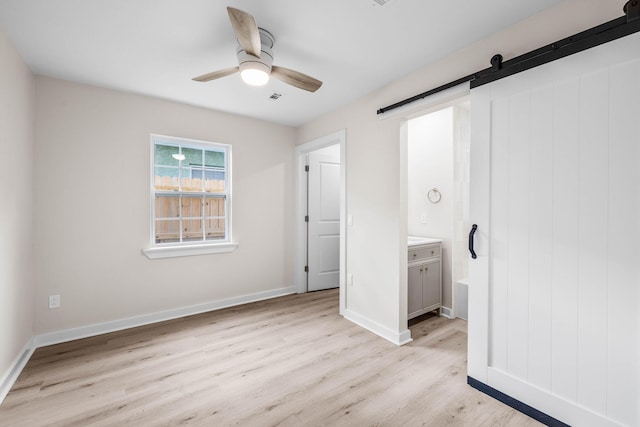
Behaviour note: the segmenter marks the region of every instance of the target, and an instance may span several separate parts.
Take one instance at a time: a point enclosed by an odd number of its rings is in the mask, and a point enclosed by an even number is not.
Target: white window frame
[[[231,145],[191,139],[151,134],[150,139],[150,243],[148,248],[143,249],[143,254],[150,259],[209,254],[216,253],[230,252],[238,248],[238,243],[232,240],[232,192],[231,165],[232,149]],[[206,241],[203,234],[203,240],[199,241],[156,243],[155,234],[155,199],[158,194],[192,197],[199,196],[223,195],[225,199],[225,240]],[[155,144],[175,145],[181,147],[200,149],[213,148],[217,150],[223,150],[225,154],[225,191],[221,193],[198,192],[177,190],[156,190],[154,181],[155,177]],[[203,165],[197,168],[203,171],[207,168]],[[186,169],[194,169],[190,167]]]

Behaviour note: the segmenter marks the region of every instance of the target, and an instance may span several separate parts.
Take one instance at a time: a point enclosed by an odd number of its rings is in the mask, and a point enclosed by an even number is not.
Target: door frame
[[[380,120],[398,119],[399,141],[399,181],[400,203],[399,234],[399,246],[406,248],[408,231],[408,122],[413,119],[459,104],[470,97],[470,86],[468,81],[429,96],[415,103],[381,115]],[[399,284],[400,312],[399,321],[408,331],[408,259],[406,250],[401,250],[399,260]],[[451,312],[455,314],[455,289],[452,289],[452,303]]]
[[[340,314],[346,307],[345,285],[346,281],[346,158],[346,128],[336,132],[296,146],[295,151],[295,209],[294,280],[297,293],[304,293],[308,291],[307,284],[307,275],[304,269],[307,257],[307,224],[304,220],[307,207],[307,193],[306,178],[304,168],[306,164],[306,156],[312,152],[330,146],[339,144],[340,148],[340,268],[339,278]]]

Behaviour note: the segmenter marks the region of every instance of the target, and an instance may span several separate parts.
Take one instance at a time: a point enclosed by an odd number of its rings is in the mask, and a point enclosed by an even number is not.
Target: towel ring
[[[428,200],[432,203],[438,203],[441,199],[441,195],[440,191],[436,188],[432,188],[428,193],[427,196]]]

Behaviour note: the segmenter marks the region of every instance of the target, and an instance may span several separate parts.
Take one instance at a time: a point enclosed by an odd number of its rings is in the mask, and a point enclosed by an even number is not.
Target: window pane
[[[192,166],[190,170],[191,179],[192,178],[202,179],[205,175],[205,172],[202,167],[198,166]]]
[[[182,216],[183,220],[182,223],[183,241],[203,240],[202,223],[202,204],[203,200],[202,197],[187,197],[182,197]]]
[[[202,197],[196,197],[184,196],[182,199],[182,214],[183,218],[189,218],[193,217],[202,218]]]
[[[204,177],[205,181],[205,190],[208,192],[217,192],[215,193],[225,192],[225,151],[205,150],[205,164],[206,168]]]
[[[183,242],[194,241],[203,241],[202,228],[202,217],[197,219],[183,219]]]
[[[179,209],[180,203],[180,197],[171,195],[156,195],[155,200],[155,217],[159,219],[169,219],[167,218],[179,219],[180,213]]]
[[[165,243],[180,242],[180,223],[179,219],[175,219],[171,220],[155,220],[155,243]]]
[[[218,170],[205,170],[205,191],[215,193],[221,193],[225,192],[225,172]]]
[[[186,157],[182,162],[181,176],[182,178],[182,191],[203,191],[202,173],[203,157],[203,149],[198,149],[183,147],[182,154]]]
[[[211,168],[207,168],[204,172],[205,179],[209,179],[224,180],[225,174],[224,170],[220,169]]]
[[[223,198],[217,198],[207,197],[205,204],[205,224],[206,240],[216,240],[225,239],[225,206],[226,200]]]
[[[224,151],[205,150],[205,164],[207,167],[220,168],[224,169],[225,165],[225,155]]]
[[[179,153],[179,147],[175,146],[159,144],[155,144],[155,148],[154,163],[155,166],[169,166],[178,167],[179,165],[178,155]]]
[[[160,167],[156,166],[154,174],[154,186],[156,190],[179,190],[179,178],[178,180],[179,169],[176,167]]]

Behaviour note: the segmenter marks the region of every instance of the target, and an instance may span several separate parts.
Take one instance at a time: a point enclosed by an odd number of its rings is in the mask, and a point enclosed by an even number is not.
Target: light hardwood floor
[[[414,342],[398,347],[342,318],[338,313],[338,291],[331,290],[279,298],[42,348],[36,351],[0,408],[0,426],[144,426],[177,425],[228,426],[532,426],[540,424],[530,418],[473,389],[466,384],[466,322],[428,315],[410,327]]]

